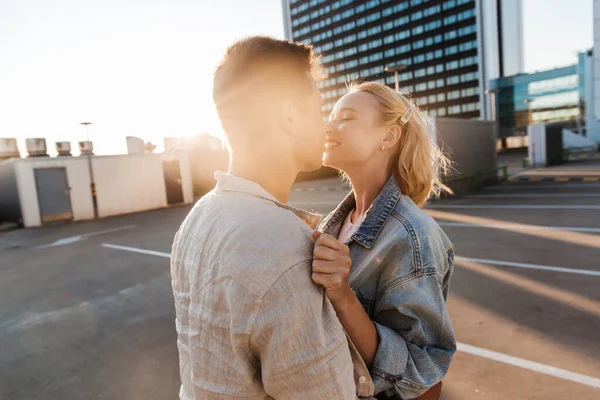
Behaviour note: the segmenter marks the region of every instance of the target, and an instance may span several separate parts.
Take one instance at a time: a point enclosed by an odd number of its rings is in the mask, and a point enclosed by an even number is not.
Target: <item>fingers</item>
[[[315,230],[312,235],[315,240],[319,238],[321,235],[323,233],[317,230]]]
[[[334,289],[342,287],[347,284],[347,280],[340,274],[330,274],[313,272],[311,276],[312,281],[317,285],[325,288],[326,289]]]
[[[314,249],[313,258],[315,259],[329,261],[334,261],[339,257],[345,255],[337,250],[332,249],[328,247],[320,246],[316,246]]]
[[[322,233],[316,238],[315,246],[322,246],[330,248],[345,253],[349,253],[349,249],[346,245],[341,242],[336,238],[328,234]]]
[[[349,274],[351,263],[350,259],[342,258],[333,262],[321,260],[313,260],[312,267],[312,271],[317,273],[330,274],[339,274],[344,276],[348,276]]]

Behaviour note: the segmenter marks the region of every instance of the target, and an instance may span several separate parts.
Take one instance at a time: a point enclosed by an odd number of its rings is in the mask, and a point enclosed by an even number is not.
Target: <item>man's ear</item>
[[[386,148],[392,148],[397,144],[400,139],[402,135],[402,129],[399,125],[395,124],[389,128],[387,133],[384,139],[383,144]]]
[[[280,103],[278,108],[280,125],[283,131],[289,134],[292,134],[296,131],[299,118],[298,110],[295,104],[291,101],[284,101]]]

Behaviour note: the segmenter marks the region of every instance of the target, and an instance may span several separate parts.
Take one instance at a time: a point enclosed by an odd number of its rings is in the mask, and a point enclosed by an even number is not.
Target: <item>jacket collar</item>
[[[293,207],[279,201],[259,184],[224,172],[216,172],[214,176],[217,182],[216,190],[227,192],[235,192],[242,193],[257,197],[271,202],[281,208],[291,211],[309,225],[312,229],[316,229],[322,217],[320,214],[313,213]]]
[[[401,196],[401,190],[397,182],[396,178],[392,175],[384,186],[382,190],[367,212],[364,220],[357,231],[353,234],[352,239],[368,249],[372,247],[373,243],[379,234],[385,222],[398,202]],[[355,208],[356,204],[354,193],[352,191],[332,213],[325,223],[323,231],[327,233],[332,233],[335,228],[342,224],[347,215]]]

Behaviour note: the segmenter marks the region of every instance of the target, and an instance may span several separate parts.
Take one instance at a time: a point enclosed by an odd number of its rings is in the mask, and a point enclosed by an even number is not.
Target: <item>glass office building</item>
[[[324,113],[328,114],[338,99],[347,92],[346,84],[355,80],[380,82],[395,87],[394,73],[385,71],[386,67],[399,67],[404,70],[399,72],[400,91],[410,93],[421,107],[428,110],[429,115],[470,119],[484,117],[487,99],[483,94],[484,86],[489,79],[502,75],[501,57],[510,52],[498,50],[504,48],[522,48],[511,43],[502,44],[498,37],[501,24],[499,10],[518,11],[517,0],[406,0],[402,1],[380,0],[359,1],[355,0],[282,0],[287,39],[313,44],[317,52],[321,53],[328,77],[320,86],[325,102]],[[490,21],[487,36],[482,31],[483,21]],[[511,54],[511,65],[518,65],[521,59]],[[517,43],[521,38],[511,29],[512,40]],[[493,61],[497,65],[486,69]],[[484,58],[483,46],[487,47]]]
[[[526,135],[528,124],[564,122],[566,127],[577,132],[585,133],[585,78],[585,65],[586,53],[581,53],[578,64],[529,74],[521,74],[509,77],[500,78],[492,81],[490,86],[497,90],[497,111],[499,127],[499,137]]]

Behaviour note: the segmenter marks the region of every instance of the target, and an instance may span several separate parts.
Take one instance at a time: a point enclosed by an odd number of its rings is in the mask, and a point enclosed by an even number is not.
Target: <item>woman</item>
[[[332,214],[324,220],[316,234],[312,279],[315,283],[324,286],[342,324],[370,370],[377,399],[415,399],[434,387],[427,395],[429,399],[433,391],[439,392],[439,383],[446,373],[456,348],[456,344],[446,305],[449,281],[454,268],[452,244],[437,223],[421,209],[431,195],[450,191],[438,178],[438,169],[445,169],[449,162],[431,142],[425,119],[413,102],[384,85],[370,82],[353,87],[336,105],[331,114],[323,163],[344,172],[354,189]]]

